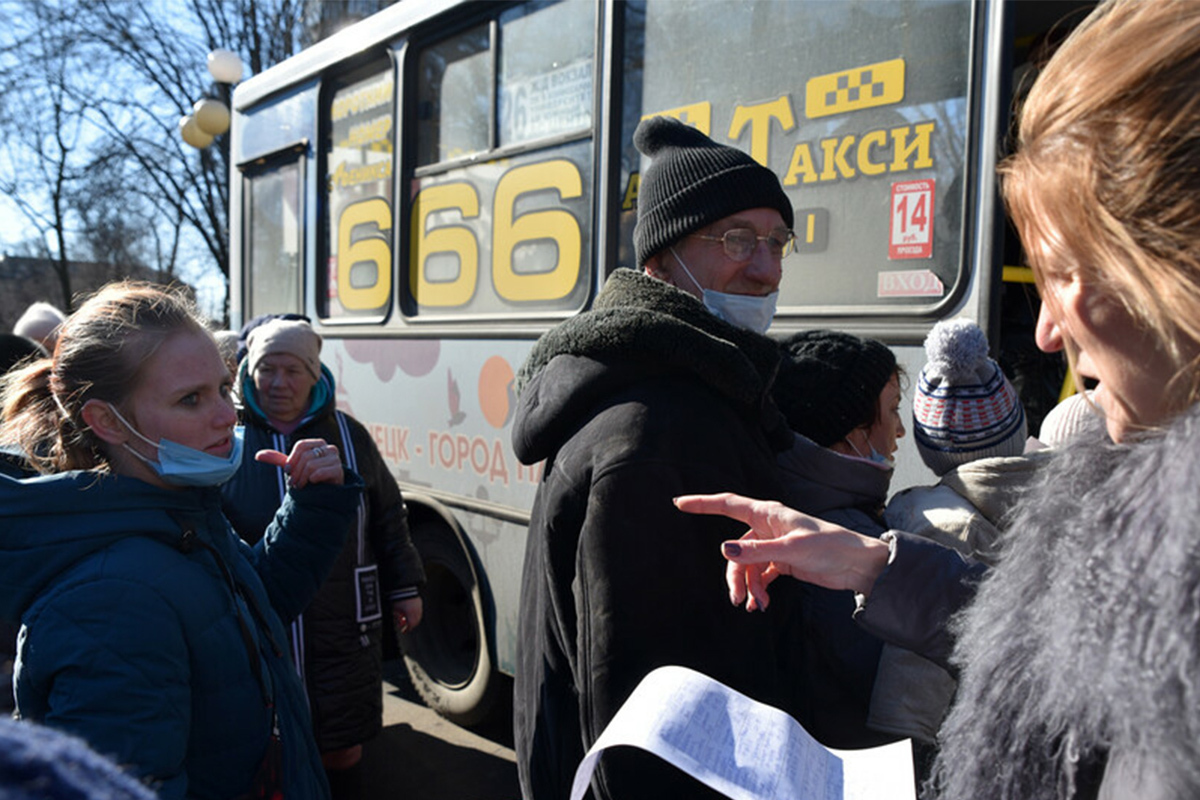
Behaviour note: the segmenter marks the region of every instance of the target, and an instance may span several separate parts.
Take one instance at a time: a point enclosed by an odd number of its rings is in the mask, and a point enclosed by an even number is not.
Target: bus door
[[[636,125],[646,116],[665,113],[696,126],[717,141],[739,147],[778,175],[796,211],[797,251],[786,259],[773,336],[805,328],[834,327],[879,338],[894,346],[908,374],[915,376],[924,360],[919,344],[933,320],[963,314],[987,326],[987,287],[992,272],[991,170],[979,172],[981,138],[970,91],[977,67],[973,45],[982,10],[971,2],[850,0],[846,2],[707,2],[703,0],[635,0],[623,4],[620,127],[620,240],[613,258],[631,267],[638,180],[643,161],[631,142]],[[929,479],[911,445],[902,449],[896,484]]]

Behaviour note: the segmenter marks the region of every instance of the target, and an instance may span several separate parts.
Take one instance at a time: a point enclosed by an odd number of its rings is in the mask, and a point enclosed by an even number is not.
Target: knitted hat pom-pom
[[[942,375],[952,382],[963,382],[969,380],[988,359],[988,342],[983,332],[974,322],[964,319],[940,321],[929,333],[924,344],[928,363],[926,369]]]
[[[654,117],[644,122],[635,133],[635,144],[639,151],[652,158],[661,150],[668,147],[712,147],[712,141],[697,129],[672,118],[664,117]]]

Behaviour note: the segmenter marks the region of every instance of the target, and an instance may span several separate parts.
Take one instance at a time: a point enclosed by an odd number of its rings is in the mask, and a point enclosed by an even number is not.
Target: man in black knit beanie
[[[575,769],[592,743],[644,675],[661,664],[680,664],[703,672],[758,700],[804,715],[797,688],[803,677],[791,651],[787,593],[773,594],[772,615],[746,614],[724,600],[720,541],[744,532],[729,521],[683,515],[672,506],[672,497],[689,492],[740,491],[758,496],[775,496],[775,452],[790,446],[792,434],[768,396],[780,351],[764,333],[772,320],[784,256],[792,249],[793,206],[775,174],[738,149],[717,143],[678,120],[656,117],[640,124],[633,141],[651,163],[642,171],[634,243],[639,270],[616,269],[590,309],[542,336],[517,377],[519,398],[513,430],[514,451],[523,462],[547,464],[532,512],[523,574],[514,707],[515,745],[523,795],[528,800],[568,798]],[[591,785],[596,800],[715,796],[698,783],[652,756],[619,748],[603,755]]]
[[[781,257],[791,250],[794,211],[775,174],[738,149],[716,144],[699,131],[670,118],[656,117],[642,123],[635,134],[635,146],[652,160],[641,180],[638,202],[638,217],[633,236],[637,263],[647,274],[696,296],[713,314],[737,326],[765,334],[773,316],[781,273]]]

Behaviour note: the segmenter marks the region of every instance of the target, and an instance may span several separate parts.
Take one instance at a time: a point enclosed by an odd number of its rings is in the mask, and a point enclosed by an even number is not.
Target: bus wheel
[[[411,531],[412,539],[422,558],[426,577],[423,599],[423,619],[414,632],[399,636],[405,663],[414,687],[428,706],[452,722],[466,726],[482,723],[495,705],[497,685],[487,639],[482,593],[468,554],[451,528],[427,519],[415,524]]]

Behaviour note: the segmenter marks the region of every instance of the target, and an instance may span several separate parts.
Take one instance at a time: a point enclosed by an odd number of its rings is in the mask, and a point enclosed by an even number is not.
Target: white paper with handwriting
[[[786,713],[753,700],[700,673],[684,667],[668,666],[650,672],[621,707],[577,769],[570,800],[582,800],[602,750],[613,745],[632,745],[655,754],[715,790],[737,800],[915,800],[911,747],[909,740],[865,750],[846,751],[826,749]]]

